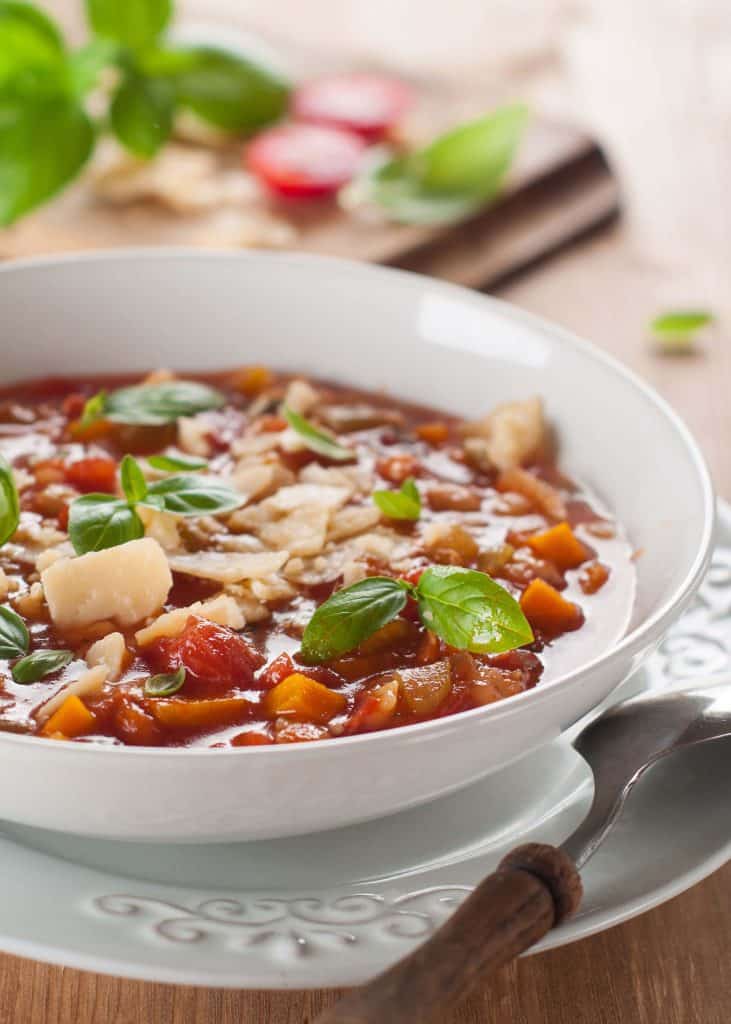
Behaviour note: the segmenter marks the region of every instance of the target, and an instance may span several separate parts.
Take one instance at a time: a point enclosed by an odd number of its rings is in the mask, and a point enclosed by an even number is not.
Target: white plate
[[[592,786],[587,768],[570,747],[567,735],[500,773],[425,806],[375,822],[311,836],[251,843],[190,846],[148,845],[81,838],[7,825],[0,836],[0,948],[11,953],[94,971],[156,981],[224,987],[273,988],[331,987],[361,982],[402,956],[444,920],[450,911],[513,845],[533,838],[557,843],[568,835],[588,807]],[[583,871],[586,893],[581,913],[548,936],[538,949],[562,945],[617,924],[680,893],[722,865],[731,855],[731,790],[728,785],[730,743],[722,741],[677,756],[649,773],[611,837]],[[731,666],[731,508],[720,506],[718,545],[709,574],[696,600],[645,669],[622,686],[621,697],[642,689],[723,680]]]

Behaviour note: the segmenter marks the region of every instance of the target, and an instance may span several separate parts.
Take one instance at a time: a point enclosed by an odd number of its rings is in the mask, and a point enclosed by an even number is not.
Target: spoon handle
[[[443,1022],[447,1013],[483,979],[485,973],[506,964],[541,938],[553,927],[576,910],[582,898],[582,884],[574,862],[559,848],[538,844],[528,844],[517,848],[503,859],[495,872],[483,880],[442,927],[412,953],[362,987],[354,990],[318,1017],[315,1024],[403,1024]]]

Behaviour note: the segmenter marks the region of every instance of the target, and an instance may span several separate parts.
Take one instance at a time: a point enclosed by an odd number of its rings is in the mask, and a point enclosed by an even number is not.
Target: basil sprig
[[[165,35],[173,16],[173,0],[85,0],[86,14],[93,38],[78,51],[68,48],[57,26],[38,6],[18,0],[0,0],[0,225],[9,224],[53,196],[78,175],[91,154],[98,135],[110,129],[126,148],[141,158],[151,158],[170,137],[178,111],[186,108],[223,131],[245,134],[280,118],[287,106],[288,87],[279,76],[242,55],[215,47],[191,47],[171,43]],[[109,107],[95,124],[87,111],[87,95],[100,84],[101,71],[112,66],[116,73],[113,86],[101,85],[109,95]]]
[[[307,448],[323,456],[335,461],[347,461],[353,459],[355,454],[352,450],[341,445],[333,438],[317,428],[302,415],[285,405],[282,409],[282,413],[289,425],[299,436]]]
[[[69,536],[77,554],[106,549],[144,536],[144,526],[136,508],[140,505],[186,517],[223,513],[232,511],[243,503],[245,497],[215,479],[200,475],[175,475],[148,485],[137,461],[128,453],[121,462],[120,475],[124,498],[98,493],[84,495],[71,502],[69,513]]]
[[[28,650],[30,640],[28,630],[20,616],[7,606],[0,606],[0,659],[12,659],[24,655]]]
[[[698,335],[704,328],[713,324],[715,317],[711,312],[700,310],[687,310],[685,311],[671,311],[660,314],[652,320],[649,326],[649,330],[657,346],[662,352],[672,354],[682,354],[692,352]]]
[[[479,653],[499,653],[512,650],[533,641],[533,633],[518,603],[509,592],[483,573],[465,568],[449,566],[434,566],[425,570],[416,586],[404,580],[383,577],[371,577],[336,592],[317,609],[305,630],[302,641],[302,657],[307,662],[320,663],[337,657],[354,648],[397,616],[403,610],[408,596],[415,598],[422,624],[454,648]]]
[[[0,455],[0,545],[6,543],[14,533],[19,523],[20,513],[19,498],[11,467],[4,458]]]
[[[215,388],[195,381],[175,380],[153,385],[139,385],[122,388],[109,393],[101,391],[87,401],[81,417],[81,426],[87,426],[99,418],[126,424],[158,426],[173,422],[179,418],[219,408],[225,404],[225,396]]]
[[[344,206],[375,204],[381,207],[391,219],[405,223],[449,223],[469,216],[493,200],[500,191],[524,133],[528,115],[527,108],[519,103],[502,107],[489,114],[451,129],[423,149],[390,160],[367,170],[362,177],[344,189],[341,198]]]
[[[415,481],[413,477],[409,477],[403,483],[399,491],[385,490],[378,490],[373,492],[373,501],[383,514],[392,519],[403,520],[417,520],[421,513],[421,497]]]
[[[64,668],[73,660],[73,652],[69,650],[38,650],[17,661],[12,669],[12,677],[15,682],[21,684],[28,684],[36,682],[48,675]]]
[[[183,470],[194,471],[204,469],[208,466],[207,460],[199,458],[180,455],[181,454],[169,455],[162,454],[148,456],[147,461],[151,467],[166,472],[175,472],[179,470]]]
[[[149,697],[167,697],[172,695],[179,691],[185,683],[186,675],[186,670],[184,666],[180,666],[176,672],[153,675],[147,679],[144,688],[145,695]]]

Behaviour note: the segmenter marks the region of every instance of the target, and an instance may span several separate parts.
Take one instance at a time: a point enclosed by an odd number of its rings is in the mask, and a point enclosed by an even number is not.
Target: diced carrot
[[[241,697],[229,697],[198,700],[182,699],[151,699],[147,705],[157,721],[168,728],[192,730],[212,728],[242,722],[250,715],[253,705],[248,699]]]
[[[591,554],[587,548],[575,535],[567,522],[562,522],[549,529],[531,536],[528,540],[528,544],[538,556],[551,562],[561,571],[573,569],[587,561]]]
[[[95,716],[87,708],[79,697],[74,694],[69,694],[59,708],[46,722],[41,731],[43,736],[53,736],[59,732],[68,738],[73,738],[91,733],[96,725]]]
[[[449,427],[444,421],[435,421],[420,425],[416,429],[415,433],[420,439],[433,446],[437,446],[447,441],[449,434]]]
[[[347,703],[346,697],[301,673],[293,673],[267,693],[263,703],[265,711],[272,719],[281,716],[295,721],[319,723],[325,723],[337,714],[345,710]]]
[[[554,636],[577,629],[583,624],[584,616],[579,606],[567,600],[553,587],[540,578],[536,578],[529,585],[522,595],[520,603],[522,610],[532,627],[549,636]]]
[[[270,370],[264,366],[253,365],[240,368],[231,374],[231,386],[236,390],[250,397],[255,397],[273,384],[274,378]]]

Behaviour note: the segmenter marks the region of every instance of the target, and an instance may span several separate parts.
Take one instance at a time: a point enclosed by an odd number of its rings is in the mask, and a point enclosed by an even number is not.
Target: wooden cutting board
[[[273,215],[286,221],[294,229],[287,248],[402,267],[477,288],[489,288],[613,217],[618,208],[618,188],[598,147],[589,137],[569,126],[536,119],[528,131],[502,197],[490,209],[460,225],[448,227],[403,226],[344,213],[332,203],[271,208]],[[189,245],[213,248],[240,246],[234,209],[193,215],[174,213],[149,200],[118,207],[99,199],[84,182],[73,185],[62,197],[0,234],[0,257],[15,258],[66,251],[136,245]]]

